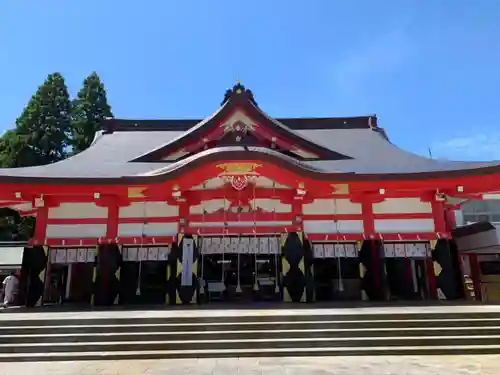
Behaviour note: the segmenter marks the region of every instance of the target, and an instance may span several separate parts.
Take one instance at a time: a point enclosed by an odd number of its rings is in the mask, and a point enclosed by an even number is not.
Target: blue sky
[[[51,72],[59,71],[64,75],[71,93],[75,94],[85,76],[96,70],[104,80],[115,117],[136,118],[192,118],[208,116],[216,110],[226,89],[238,79],[253,91],[261,107],[271,115],[278,117],[307,116],[356,116],[376,113],[392,141],[403,148],[425,155],[430,146],[434,156],[453,159],[500,159],[500,0],[407,0],[360,1],[354,0],[256,0],[250,1],[220,0],[148,0],[141,1],[113,0],[0,0],[0,70],[3,74],[1,94],[0,130],[11,127],[34,91]]]

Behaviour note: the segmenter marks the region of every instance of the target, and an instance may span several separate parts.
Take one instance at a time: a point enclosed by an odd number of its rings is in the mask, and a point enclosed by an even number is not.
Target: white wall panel
[[[212,213],[224,208],[228,209],[230,205],[230,201],[229,200],[221,199],[213,199],[215,200],[204,201],[199,205],[194,205],[190,206],[189,210],[190,214],[203,214],[203,210],[204,208],[207,213]]]
[[[343,233],[363,233],[363,220],[344,220],[338,221],[338,227],[333,221],[321,220],[304,220],[304,233],[324,233],[328,234]]]
[[[134,202],[128,206],[120,207],[119,217],[123,218],[140,217],[144,217],[144,213],[146,213],[146,217],[170,217],[178,215],[178,205],[169,205],[165,202]]]
[[[201,184],[193,187],[189,190],[195,190],[214,189],[219,188],[223,186],[225,182],[226,181],[222,178],[218,177],[206,180],[204,184]]]
[[[284,213],[290,213],[292,209],[291,204],[286,204],[282,203],[277,199],[262,199],[258,198],[260,199],[255,199],[255,207],[260,208],[265,211],[269,212]],[[251,207],[254,207],[254,200],[251,200],[250,203]]]
[[[375,232],[380,233],[409,233],[424,232],[428,233],[430,232],[434,232],[434,219],[391,219],[389,220],[375,220]]]
[[[304,204],[303,207],[303,213],[306,214],[361,214],[361,204],[352,202],[348,199],[328,199],[315,199],[312,203]]]
[[[151,223],[145,224],[135,223],[133,224],[118,224],[118,237],[142,236],[143,234],[146,236],[168,236],[177,234],[178,230],[178,223]]]
[[[62,225],[59,224],[55,225],[47,225],[46,238],[93,238],[104,237],[106,234],[106,224],[82,224]]]
[[[257,187],[261,187],[273,189],[290,189],[290,187],[285,185],[280,184],[268,178],[263,176],[260,176],[256,178],[256,185]]]
[[[373,204],[373,212],[376,213],[432,213],[432,208],[430,202],[421,202],[419,198],[389,198],[382,202]]]
[[[102,207],[98,206],[94,203],[61,203],[59,207],[49,207],[48,218],[50,219],[55,218],[59,219],[74,218],[107,218],[108,214],[108,210],[107,207]]]

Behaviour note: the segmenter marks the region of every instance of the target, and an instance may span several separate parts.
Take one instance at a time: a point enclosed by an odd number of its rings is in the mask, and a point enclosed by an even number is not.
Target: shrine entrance
[[[423,242],[421,243],[384,243],[385,264],[390,298],[394,300],[423,300],[429,298],[429,291],[427,275],[427,262],[426,260],[430,253],[429,244]]]
[[[49,253],[48,266],[46,272],[46,281],[44,289],[43,300],[43,304],[59,304],[68,303],[86,305],[90,302],[92,291],[92,281],[96,252],[96,248],[50,248]]]
[[[281,262],[281,252],[279,238],[275,236],[228,236],[226,237],[205,237],[201,239],[200,301],[205,302],[214,302],[218,301],[231,302],[272,301],[281,299],[280,286]]]
[[[315,297],[316,301],[332,301],[359,300],[361,297],[361,288],[359,270],[359,260],[355,244],[351,243],[315,243],[313,246],[313,257]]]
[[[167,288],[167,275],[168,257],[170,250],[169,246],[140,247],[123,247],[123,262],[121,268],[120,303],[127,304],[164,304],[166,300]]]

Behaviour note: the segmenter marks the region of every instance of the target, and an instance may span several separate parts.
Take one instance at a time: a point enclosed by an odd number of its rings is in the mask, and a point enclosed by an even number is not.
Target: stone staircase
[[[413,312],[375,313],[365,310],[361,313],[344,313],[338,309],[329,311],[311,310],[297,310],[297,315],[285,310],[276,310],[269,315],[260,310],[246,310],[246,314],[240,314],[236,311],[222,311],[220,316],[196,316],[196,312],[183,316],[182,311],[166,316],[149,316],[147,312],[135,312],[135,316],[125,317],[121,314],[89,317],[92,313],[82,313],[76,318],[65,318],[63,314],[46,318],[16,319],[20,314],[10,314],[13,318],[0,320],[0,361],[37,361],[94,360],[219,357],[371,355],[500,354],[500,312]]]

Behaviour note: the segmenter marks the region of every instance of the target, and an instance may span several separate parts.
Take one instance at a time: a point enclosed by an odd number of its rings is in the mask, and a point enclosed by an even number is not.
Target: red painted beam
[[[38,245],[59,246],[96,246],[100,244],[108,244],[137,245],[155,245],[172,243],[176,241],[176,236],[126,236],[128,237],[100,238],[51,238],[40,241],[35,238],[30,241],[30,246]],[[186,233],[190,234],[213,235],[211,236],[231,235],[276,234],[301,230],[300,226],[279,227],[244,227],[214,228],[186,228]],[[305,236],[312,241],[356,241],[366,239],[361,233],[310,233]],[[386,241],[426,241],[436,239],[436,233],[389,233],[383,235],[382,239]],[[377,238],[382,237],[377,234]]]
[[[51,218],[47,220],[47,225],[79,225],[102,224],[108,224],[108,218]],[[171,223],[180,221],[178,216],[173,216],[171,217],[152,217],[144,218],[140,217],[124,218],[117,218],[116,221],[117,224],[143,224],[144,222],[151,223]]]
[[[116,218],[117,224],[154,223],[171,223],[179,221],[180,217],[183,217],[192,222],[205,222],[244,221],[294,221],[297,215],[291,212],[287,213],[269,212],[264,211],[241,213],[217,211],[213,213],[199,214],[191,214],[183,216],[156,217],[149,217],[145,218],[139,217]],[[48,225],[77,225],[100,224],[108,224],[108,218],[51,218],[46,220]],[[301,216],[303,220],[323,220],[327,221],[342,220],[363,220],[363,215],[359,214],[305,214]],[[391,219],[412,219],[433,218],[433,214],[423,213],[385,213],[383,214],[374,214],[373,217],[378,220]]]
[[[294,215],[291,213],[284,213],[262,212],[261,211],[254,213],[240,213],[228,212],[216,211],[218,212],[203,214],[190,214],[188,219],[192,222],[214,222],[237,221],[244,221],[242,222],[251,221],[290,221],[294,219]]]
[[[242,235],[265,234],[276,234],[290,232],[294,232],[301,231],[300,225],[291,225],[287,226],[264,226],[226,227],[200,227],[202,228],[194,227],[190,227],[185,229],[185,233],[190,234],[211,235],[215,236],[230,235]]]
[[[87,238],[83,239],[75,238],[50,238],[40,242],[34,239],[29,242],[29,246],[42,245],[53,246],[82,247],[93,247],[102,244],[110,244],[133,245],[153,245],[170,244],[176,241],[176,236],[160,236],[154,237],[128,236],[130,237],[100,238]]]

